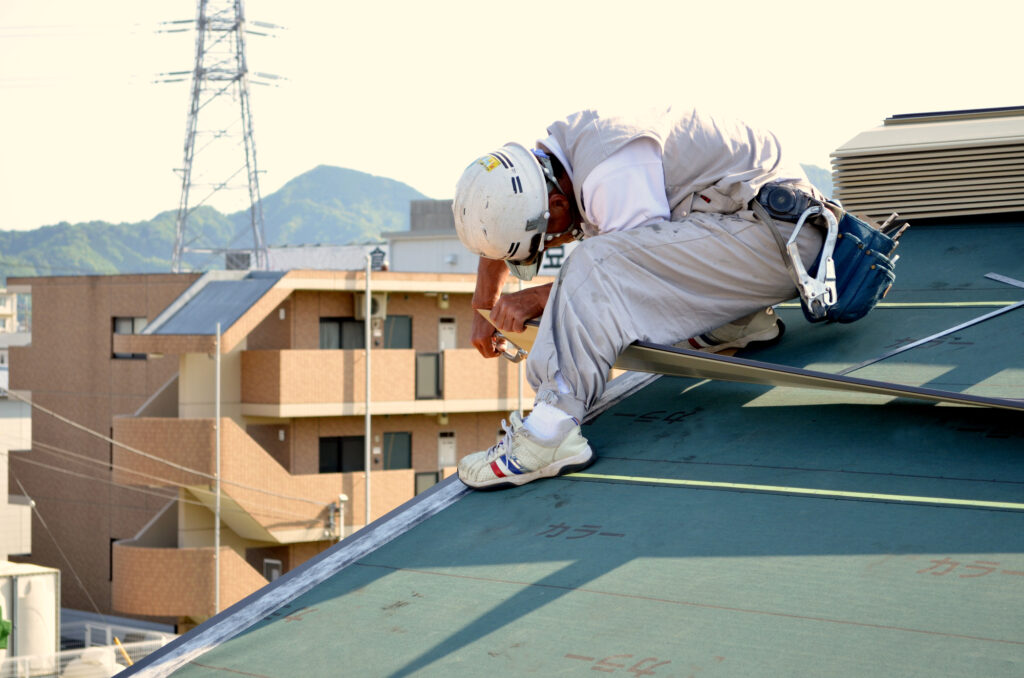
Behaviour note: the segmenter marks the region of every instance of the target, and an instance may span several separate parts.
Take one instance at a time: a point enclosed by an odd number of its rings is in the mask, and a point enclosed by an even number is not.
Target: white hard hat
[[[505,260],[514,276],[529,281],[538,269],[545,243],[549,216],[548,205],[548,178],[556,186],[550,166],[544,167],[537,155],[517,143],[508,143],[497,150],[477,159],[467,167],[457,184],[453,207],[455,227],[460,240],[471,251],[484,258]]]

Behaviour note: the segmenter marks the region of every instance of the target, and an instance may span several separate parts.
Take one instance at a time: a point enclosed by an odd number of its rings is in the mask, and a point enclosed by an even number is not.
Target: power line
[[[0,389],[9,397],[16,399],[77,429],[127,451],[187,473],[193,474],[209,480],[217,480],[214,475],[190,468],[134,448],[119,442],[99,432],[95,431],[12,391]],[[331,504],[300,497],[295,497],[248,485],[234,481],[221,479],[222,483],[284,499],[302,502],[324,507]]]
[[[17,476],[11,468],[10,472],[23,494],[29,501],[29,505],[51,539],[81,588],[96,612],[106,621],[106,617],[102,613],[75,569],[71,561],[67,556],[56,539],[42,515],[39,511],[31,497]]]
[[[36,460],[20,457],[17,462],[24,463],[80,478],[108,484],[119,488],[169,500],[176,500],[182,503],[203,507],[207,507],[207,505],[197,500],[186,499],[176,495],[164,494],[158,491],[120,483],[107,479],[58,467]],[[296,517],[303,517],[298,514],[284,515],[261,511],[249,511],[240,507],[234,507],[228,506],[223,510],[243,514],[286,519]],[[311,524],[318,524],[321,519],[313,518],[295,522],[303,522]]]
[[[158,476],[127,468],[50,445],[34,440],[32,445],[52,454],[58,454],[84,462],[131,474],[183,489],[192,490],[191,486]],[[291,518],[301,518],[310,523],[317,523],[320,519],[308,519],[305,515],[288,511],[276,512],[259,510],[247,511],[243,509],[234,509],[244,512],[266,517],[286,519]],[[109,482],[116,486],[135,490],[135,486],[111,481],[95,476],[86,476],[94,479]],[[203,506],[202,502],[192,502],[184,501]],[[170,495],[157,495],[172,498]],[[39,465],[44,465],[40,462],[35,462]],[[56,470],[62,470],[56,467],[52,467]]]

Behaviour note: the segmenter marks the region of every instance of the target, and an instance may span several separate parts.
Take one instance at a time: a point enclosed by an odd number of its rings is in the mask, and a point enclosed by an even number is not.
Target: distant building
[[[9,348],[12,346],[23,346],[29,344],[32,335],[28,332],[7,332],[5,333],[0,333],[0,369],[5,370],[9,367]]]
[[[31,448],[31,414],[29,405],[8,394],[8,369],[3,365],[0,369],[0,562],[8,560],[11,555],[26,555],[32,551],[31,510],[27,497],[19,493],[11,494],[8,488],[17,484],[9,480],[9,461],[12,454],[24,453]]]
[[[17,294],[11,290],[0,288],[0,333],[12,333],[19,331],[18,316]]]
[[[388,242],[357,245],[304,245],[268,248],[269,271],[286,271],[299,269],[316,270],[364,270],[366,254],[377,253],[385,266],[388,261]]]
[[[0,675],[15,675],[6,671],[5,659],[21,655],[47,655],[57,651],[57,584],[60,573],[55,569],[10,562],[11,556],[28,556],[32,549],[32,511],[29,498],[20,492],[19,479],[9,477],[11,455],[26,455],[31,446],[31,407],[9,391],[8,369],[5,363],[0,368],[0,625],[7,623],[9,634],[0,631],[3,641],[0,645]],[[42,675],[47,667],[43,659],[32,666],[33,675]],[[0,334],[0,341],[9,335]]]

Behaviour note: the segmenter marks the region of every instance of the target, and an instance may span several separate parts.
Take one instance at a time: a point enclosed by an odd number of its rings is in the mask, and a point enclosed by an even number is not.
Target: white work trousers
[[[567,258],[550,293],[534,346],[527,360],[527,379],[537,394],[537,402],[550,402],[581,421],[604,391],[611,368],[620,353],[632,342],[640,340],[670,345],[711,330],[797,295],[769,225],[733,214],[693,213],[683,221],[658,223],[622,232],[614,232],[585,239]],[[804,226],[797,241],[804,264],[809,267],[818,255],[824,239],[819,228]],[[777,222],[785,239],[789,237],[794,224]]]

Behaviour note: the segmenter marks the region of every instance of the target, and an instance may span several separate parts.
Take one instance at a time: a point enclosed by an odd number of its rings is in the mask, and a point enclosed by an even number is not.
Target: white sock
[[[560,409],[547,403],[542,402],[536,404],[532,412],[524,421],[524,426],[537,438],[543,440],[554,440],[563,437],[568,429],[576,423],[573,417]]]

